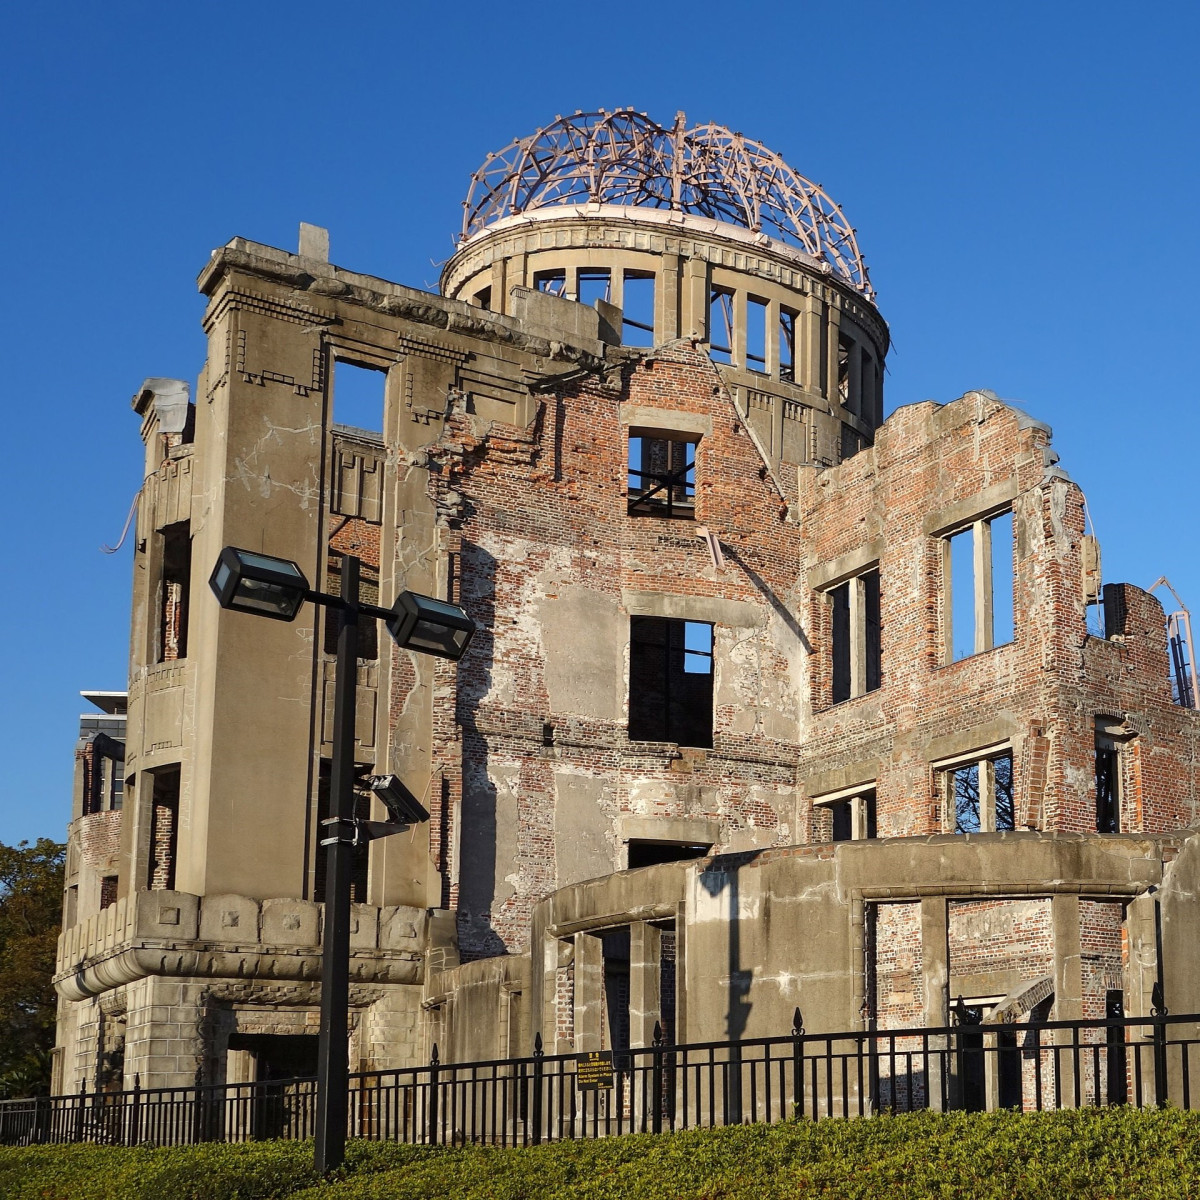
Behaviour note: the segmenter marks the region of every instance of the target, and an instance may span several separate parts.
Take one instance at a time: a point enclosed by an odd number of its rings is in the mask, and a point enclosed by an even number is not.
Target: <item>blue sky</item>
[[[114,3],[22,5],[9,14],[0,55],[0,149],[7,167],[0,196],[5,248],[0,304],[6,336],[3,498],[11,535],[0,608],[9,646],[1,703],[11,753],[0,781],[0,842],[64,834],[81,688],[118,689],[125,684],[130,552],[99,553],[118,537],[141,474],[141,445],[128,398],[146,375],[195,378],[204,354],[195,278],[211,249],[236,235],[293,248],[300,220],[329,226],[335,262],[412,285],[432,287],[452,246],[469,177],[489,152],[568,111],[630,104],[666,124],[681,107],[692,122],[716,120],[763,142],[833,194],[856,226],[892,336],[886,408],[987,386],[1052,424],[1062,464],[1084,488],[1104,553],[1104,578],[1147,585],[1163,572],[1200,612],[1200,572],[1192,523],[1200,428],[1195,401],[1192,295],[1200,255],[1196,233],[1199,6],[1168,1],[1137,17],[1129,5],[1066,3],[655,4],[638,6],[321,4]]]

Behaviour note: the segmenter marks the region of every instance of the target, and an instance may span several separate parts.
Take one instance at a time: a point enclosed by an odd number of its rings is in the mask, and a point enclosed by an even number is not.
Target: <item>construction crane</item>
[[[1194,709],[1200,707],[1200,682],[1197,677],[1189,611],[1167,578],[1161,575],[1148,590],[1151,594],[1162,585],[1168,590],[1178,606],[1177,610],[1167,615],[1166,627],[1172,667],[1172,679],[1175,702],[1181,706]]]

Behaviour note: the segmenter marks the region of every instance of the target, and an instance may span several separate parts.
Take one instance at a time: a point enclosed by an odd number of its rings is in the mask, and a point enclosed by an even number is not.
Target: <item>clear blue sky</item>
[[[1062,464],[1084,488],[1103,547],[1105,578],[1147,585],[1164,572],[1200,612],[1193,511],[1200,432],[1195,399],[1192,293],[1197,275],[1199,6],[1170,0],[1144,11],[1107,2],[969,5],[961,3],[540,5],[510,4],[120,3],[22,4],[10,11],[0,52],[4,330],[3,498],[10,529],[0,613],[8,645],[1,702],[9,754],[0,781],[0,842],[65,833],[81,689],[125,687],[130,549],[108,558],[97,547],[116,540],[141,477],[141,446],[128,398],[146,375],[195,378],[204,353],[194,281],[210,250],[236,234],[291,249],[300,219],[329,226],[336,263],[417,286],[433,286],[457,228],[469,175],[491,151],[570,110],[631,105],[668,124],[679,107],[694,121],[719,121],[763,142],[833,194],[856,226],[893,338],[886,407],[988,387],[1052,424]]]

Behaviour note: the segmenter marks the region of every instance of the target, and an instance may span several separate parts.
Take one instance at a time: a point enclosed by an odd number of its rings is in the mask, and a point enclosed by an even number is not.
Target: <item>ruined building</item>
[[[387,605],[404,587],[464,604],[481,628],[460,665],[412,655],[369,627],[359,641],[357,758],[364,770],[398,773],[432,813],[429,823],[359,855],[352,955],[352,1066],[382,1068],[425,1062],[435,1041],[444,1061],[528,1053],[538,1033],[548,1052],[645,1045],[657,1020],[676,1042],[787,1033],[798,1005],[810,1031],[944,1024],[959,999],[979,1018],[1147,1013],[1156,980],[1177,1012],[1200,1010],[1196,965],[1200,727],[1182,668],[1173,685],[1162,605],[1134,585],[1103,582],[1079,487],[1058,463],[1048,426],[987,392],[905,406],[882,419],[887,334],[853,230],[834,201],[760,145],[717,126],[668,127],[626,111],[566,117],[489,159],[471,181],[460,242],[434,295],[332,265],[324,231],[303,226],[298,254],[237,238],[215,251],[199,275],[209,356],[197,383],[148,379],[133,400],[147,454],[136,520],[127,735],[85,738],[70,841],[55,1089],[261,1079],[310,1069],[316,1046],[324,861],[317,844],[327,804],[336,623],[309,604],[290,625],[219,609],[206,580],[226,544],[293,559],[319,589],[335,591],[341,551],[365,560],[366,598]]]

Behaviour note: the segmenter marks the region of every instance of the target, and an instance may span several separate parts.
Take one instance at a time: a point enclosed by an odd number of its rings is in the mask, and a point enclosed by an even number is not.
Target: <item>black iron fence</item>
[[[867,1116],[884,1111],[1015,1108],[1028,1111],[1111,1104],[1192,1106],[1193,1081],[1200,1063],[1200,1015],[1167,1016],[806,1034],[797,1015],[791,1035],[755,1040],[653,1046],[612,1053],[611,1071],[580,1070],[579,1056],[541,1054],[540,1039],[531,1058],[442,1064],[435,1049],[429,1066],[354,1074],[350,1081],[349,1137],[414,1143],[524,1145],[562,1139],[804,1118]],[[312,1136],[316,1112],[314,1078],[257,1083],[95,1092],[0,1102],[0,1144],[79,1142],[164,1145]]]

